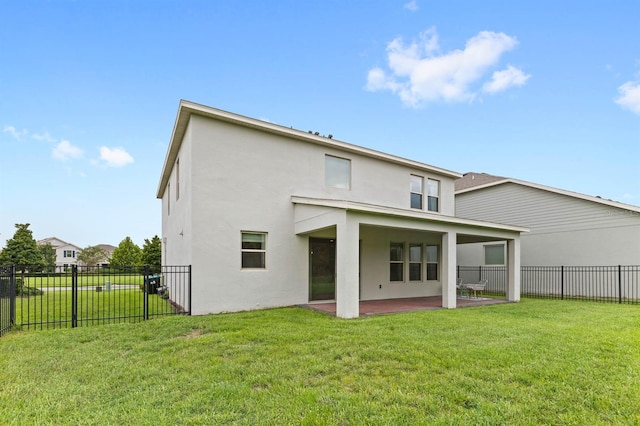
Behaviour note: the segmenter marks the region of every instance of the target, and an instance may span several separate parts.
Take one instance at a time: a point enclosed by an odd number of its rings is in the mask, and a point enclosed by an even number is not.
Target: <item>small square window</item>
[[[504,247],[503,243],[498,245],[488,245],[484,246],[485,261],[485,265],[505,265]]]
[[[347,159],[326,155],[325,156],[325,186],[343,189],[350,189],[351,171],[351,161]]]
[[[264,269],[266,266],[266,233],[262,233],[242,232],[242,245],[241,250],[242,268],[247,269]]]

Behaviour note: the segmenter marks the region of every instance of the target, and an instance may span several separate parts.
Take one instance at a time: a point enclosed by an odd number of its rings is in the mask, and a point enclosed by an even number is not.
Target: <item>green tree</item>
[[[89,266],[95,266],[101,263],[108,262],[108,252],[98,246],[88,246],[81,251],[78,255],[77,259],[84,265]]]
[[[54,247],[50,243],[46,243],[38,246],[39,250],[42,255],[43,261],[44,261],[44,265],[47,271],[51,272],[55,271],[56,259],[56,251]]]
[[[119,243],[118,247],[114,250],[110,261],[110,265],[116,267],[128,267],[141,265],[142,250],[127,236],[126,238]]]
[[[151,240],[147,239],[144,240],[144,244],[142,250],[142,257],[141,255],[142,264],[151,266],[151,273],[156,274],[160,272],[160,268],[162,259],[161,248],[161,240],[156,234]]]
[[[8,240],[5,247],[0,253],[0,264],[5,265],[16,265],[18,270],[24,272],[27,268],[40,269],[45,266],[45,261],[33,236],[32,231],[27,228],[31,225],[27,223],[25,224],[14,224],[17,229],[12,239]]]

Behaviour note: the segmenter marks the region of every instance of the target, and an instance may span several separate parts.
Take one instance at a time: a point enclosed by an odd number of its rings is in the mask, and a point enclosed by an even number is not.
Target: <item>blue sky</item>
[[[15,223],[30,223],[36,239],[55,236],[83,247],[102,243],[117,244],[128,235],[138,244],[161,232],[161,208],[155,194],[180,98],[300,129],[333,134],[335,138],[463,173],[473,171],[512,177],[636,205],[640,204],[640,24],[640,1],[610,1],[346,1],[29,1],[0,1],[0,156],[0,245],[13,236]]]

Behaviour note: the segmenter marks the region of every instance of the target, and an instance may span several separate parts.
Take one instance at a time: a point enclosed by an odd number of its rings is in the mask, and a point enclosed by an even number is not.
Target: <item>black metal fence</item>
[[[14,322],[15,314],[15,284],[13,281],[13,267],[0,267],[0,337],[10,330]]]
[[[640,304],[640,265],[631,266],[521,266],[521,296],[534,298],[557,299],[565,300],[570,299],[632,304]],[[485,292],[500,295],[506,294],[507,278],[507,267],[477,266],[458,266],[457,276],[465,283],[477,282],[482,279],[489,279]]]
[[[67,268],[60,267],[46,272],[36,272],[37,268],[0,267],[0,324],[3,330],[15,326],[24,329],[43,329],[73,327],[123,322],[137,322],[164,315],[191,314],[191,266],[155,266],[125,268],[83,267],[72,266]]]

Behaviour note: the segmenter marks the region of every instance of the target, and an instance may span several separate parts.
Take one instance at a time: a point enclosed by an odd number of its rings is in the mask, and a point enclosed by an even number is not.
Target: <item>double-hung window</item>
[[[266,246],[267,234],[258,232],[241,232],[241,264],[243,269],[266,269]]]
[[[440,183],[438,180],[428,179],[427,182],[427,196],[428,211],[439,212]]]
[[[404,243],[390,243],[390,281],[404,281]]]
[[[409,281],[422,281],[422,276],[423,248],[422,244],[409,244]]]
[[[423,209],[423,190],[424,178],[416,175],[411,175],[410,180],[410,204],[411,208],[416,209]]]
[[[437,245],[426,245],[426,270],[427,280],[438,280],[439,258],[438,256],[439,248]]]
[[[328,155],[325,155],[325,183],[327,187],[333,187],[343,189],[350,189],[351,185],[351,160]]]

